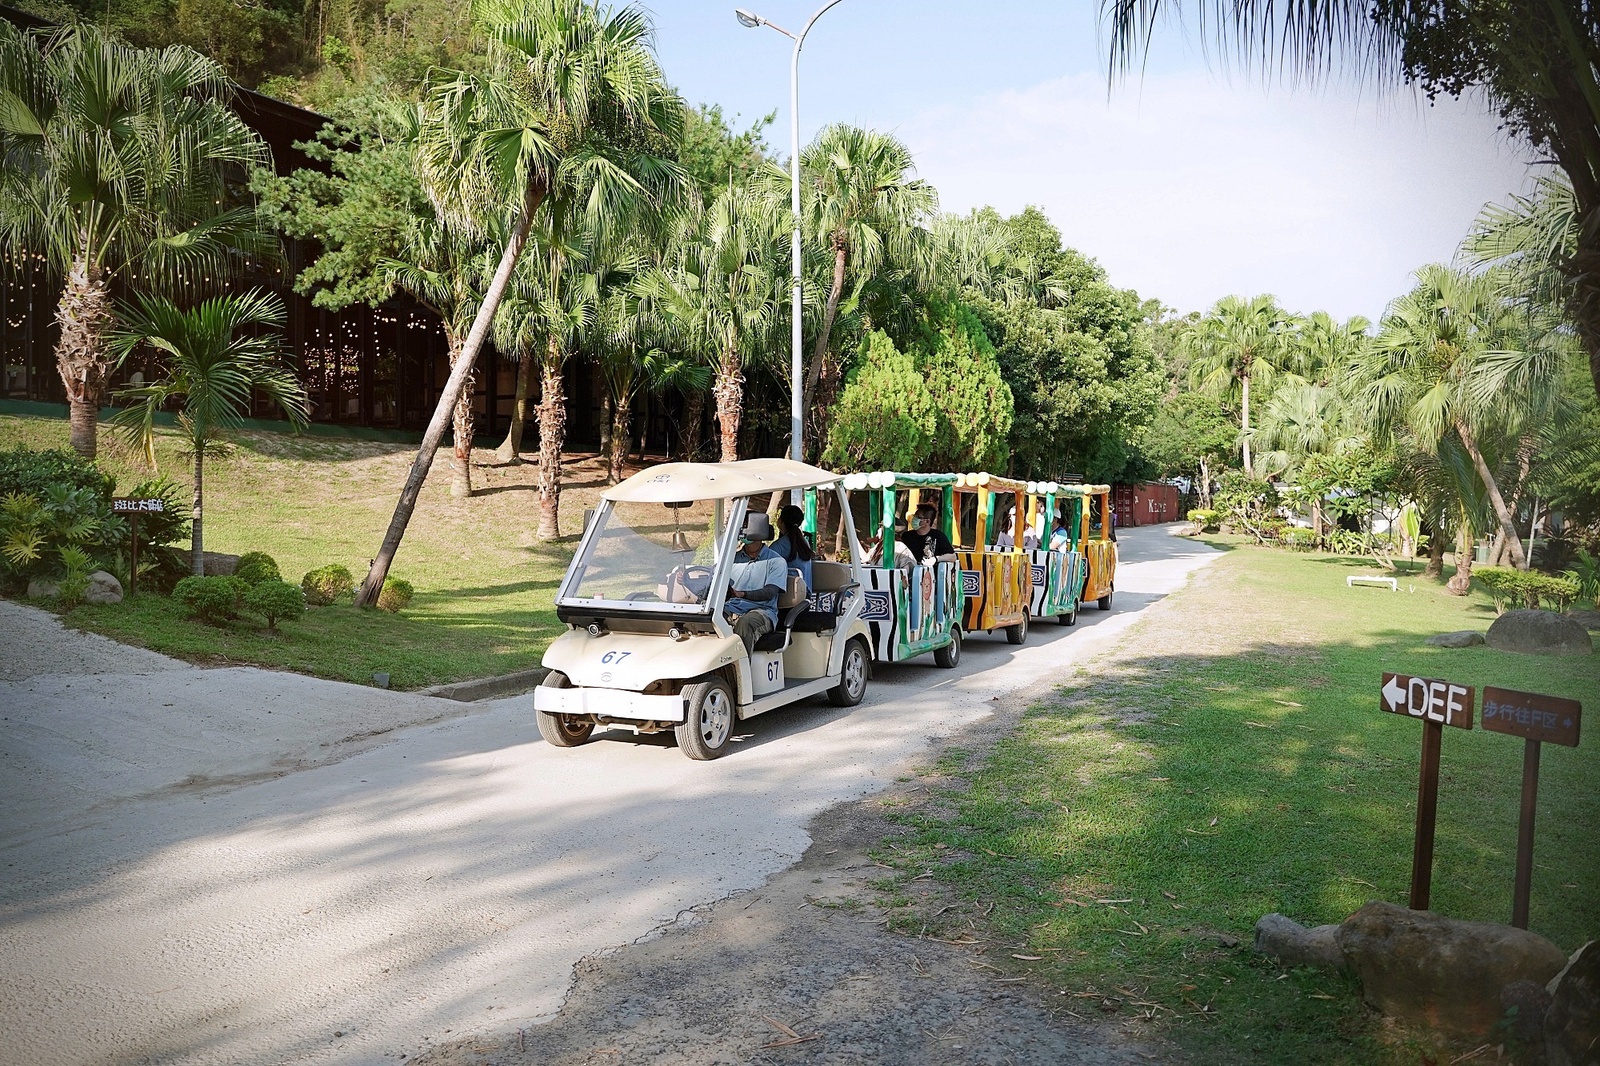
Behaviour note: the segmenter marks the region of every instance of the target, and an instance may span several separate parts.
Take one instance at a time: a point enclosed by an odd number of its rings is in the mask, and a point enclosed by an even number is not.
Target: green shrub
[[[409,605],[414,595],[413,586],[407,581],[392,577],[386,579],[377,599],[376,606],[383,610],[397,612]]]
[[[42,497],[51,486],[64,485],[71,489],[85,489],[108,501],[114,491],[114,479],[99,469],[92,460],[85,459],[70,449],[56,449],[38,450],[18,445],[12,449],[0,452],[0,495],[17,493]]]
[[[1503,611],[1507,601],[1531,609],[1538,609],[1542,603],[1551,603],[1559,611],[1579,595],[1579,585],[1575,581],[1534,571],[1523,571],[1506,567],[1480,566],[1473,569],[1473,575],[1492,598],[1498,611]]]
[[[46,487],[41,493],[15,491],[0,496],[0,584],[19,586],[34,577],[64,574],[63,553],[68,548],[79,549],[90,558],[92,571],[100,560],[113,558],[119,542],[126,543],[128,524],[110,512],[109,496],[101,497],[94,489],[61,482]]]
[[[1214,528],[1218,513],[1215,509],[1205,508],[1194,508],[1187,513],[1188,520],[1194,524],[1193,533],[1198,534],[1205,531],[1209,528]]]
[[[235,570],[234,576],[253,587],[265,581],[282,581],[281,575],[277,563],[269,554],[262,552],[248,552],[241,556]]]
[[[305,610],[305,596],[301,587],[278,579],[267,579],[256,583],[245,596],[244,604],[248,609],[262,616],[270,629],[276,629],[277,620],[297,615]]]
[[[1575,553],[1574,568],[1563,573],[1563,577],[1573,582],[1578,590],[1578,598],[1600,605],[1600,556],[1592,555],[1580,547]]]
[[[84,550],[73,545],[60,549],[62,572],[58,587],[58,600],[62,606],[71,607],[81,602],[88,588],[89,577],[95,568],[94,562]]]
[[[1282,530],[1278,536],[1279,542],[1289,549],[1299,551],[1311,551],[1315,546],[1317,538],[1313,531],[1307,528],[1291,526]]]
[[[249,586],[235,577],[211,576],[191,576],[178,581],[172,595],[189,610],[192,616],[214,625],[221,625],[237,615]]]
[[[354,579],[349,569],[337,564],[331,564],[310,571],[303,576],[301,584],[307,604],[313,606],[325,606],[333,604],[354,592]]]

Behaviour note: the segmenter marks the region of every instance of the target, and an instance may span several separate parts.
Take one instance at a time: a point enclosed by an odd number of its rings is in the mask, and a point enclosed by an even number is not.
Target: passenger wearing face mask
[[[899,537],[919,563],[925,565],[935,562],[953,562],[957,559],[955,549],[946,535],[934,526],[935,508],[931,505],[921,505],[915,512],[912,528]]]

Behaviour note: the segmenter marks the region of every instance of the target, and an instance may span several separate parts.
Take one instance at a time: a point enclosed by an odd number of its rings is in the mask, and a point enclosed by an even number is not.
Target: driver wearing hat
[[[740,554],[731,567],[729,588],[723,612],[732,623],[736,634],[743,640],[748,653],[753,653],[756,641],[777,626],[777,602],[785,589],[787,570],[783,557],[765,545],[772,539],[771,523],[765,513],[747,514]]]

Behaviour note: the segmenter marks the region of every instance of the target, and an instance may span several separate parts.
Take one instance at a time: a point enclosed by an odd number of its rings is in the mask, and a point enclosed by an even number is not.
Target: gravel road
[[[469,706],[253,669],[195,670],[148,653],[81,652],[94,639],[56,630],[22,607],[0,603],[6,655],[0,689],[0,859],[7,873],[0,891],[0,1063],[380,1063],[432,1055],[437,1061],[660,1062],[779,1061],[760,1045],[787,1038],[759,1013],[766,994],[776,1022],[793,1023],[797,997],[856,1007],[850,1039],[806,1041],[810,1061],[1148,1061],[1101,1031],[1072,1029],[1013,985],[973,979],[961,949],[902,958],[873,940],[834,942],[813,918],[797,878],[808,872],[836,894],[864,891],[866,853],[879,827],[850,802],[883,789],[935,739],[984,720],[1113,646],[1144,611],[1215,555],[1158,527],[1124,531],[1115,612],[1085,611],[1077,627],[1038,626],[1022,648],[978,635],[954,673],[914,664],[880,669],[862,706],[846,711],[814,702],[753,720],[726,759],[691,764],[664,739],[614,736],[565,752],[539,742],[526,696]],[[704,933],[694,987],[675,983],[672,958]],[[725,935],[731,908],[753,911],[743,943]],[[12,633],[29,633],[27,657],[12,657]],[[702,978],[721,957],[726,988]],[[601,1033],[630,1043],[596,1046]]]

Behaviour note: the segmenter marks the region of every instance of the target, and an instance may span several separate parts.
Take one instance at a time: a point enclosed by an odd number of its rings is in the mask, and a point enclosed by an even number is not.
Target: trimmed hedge
[[[1505,602],[1518,603],[1529,609],[1538,609],[1542,602],[1555,604],[1557,610],[1562,610],[1579,595],[1578,582],[1534,571],[1521,571],[1514,568],[1489,566],[1474,567],[1472,575],[1490,595],[1498,611],[1503,611]]]
[[[250,586],[235,577],[213,576],[190,576],[179,581],[173,591],[173,596],[189,610],[192,616],[214,625],[222,625],[237,615]]]
[[[244,603],[247,608],[263,617],[267,623],[269,629],[276,629],[278,620],[303,613],[305,609],[305,596],[302,587],[277,579],[259,581],[245,596]]]
[[[346,568],[337,564],[331,564],[310,571],[303,576],[301,583],[307,605],[315,606],[328,606],[352,595],[355,587],[352,573]]]
[[[397,612],[409,605],[414,595],[413,586],[407,581],[392,577],[386,579],[377,599],[376,606],[384,611]]]
[[[280,582],[282,578],[276,561],[266,552],[249,552],[241,556],[233,575],[253,587],[267,581]]]

